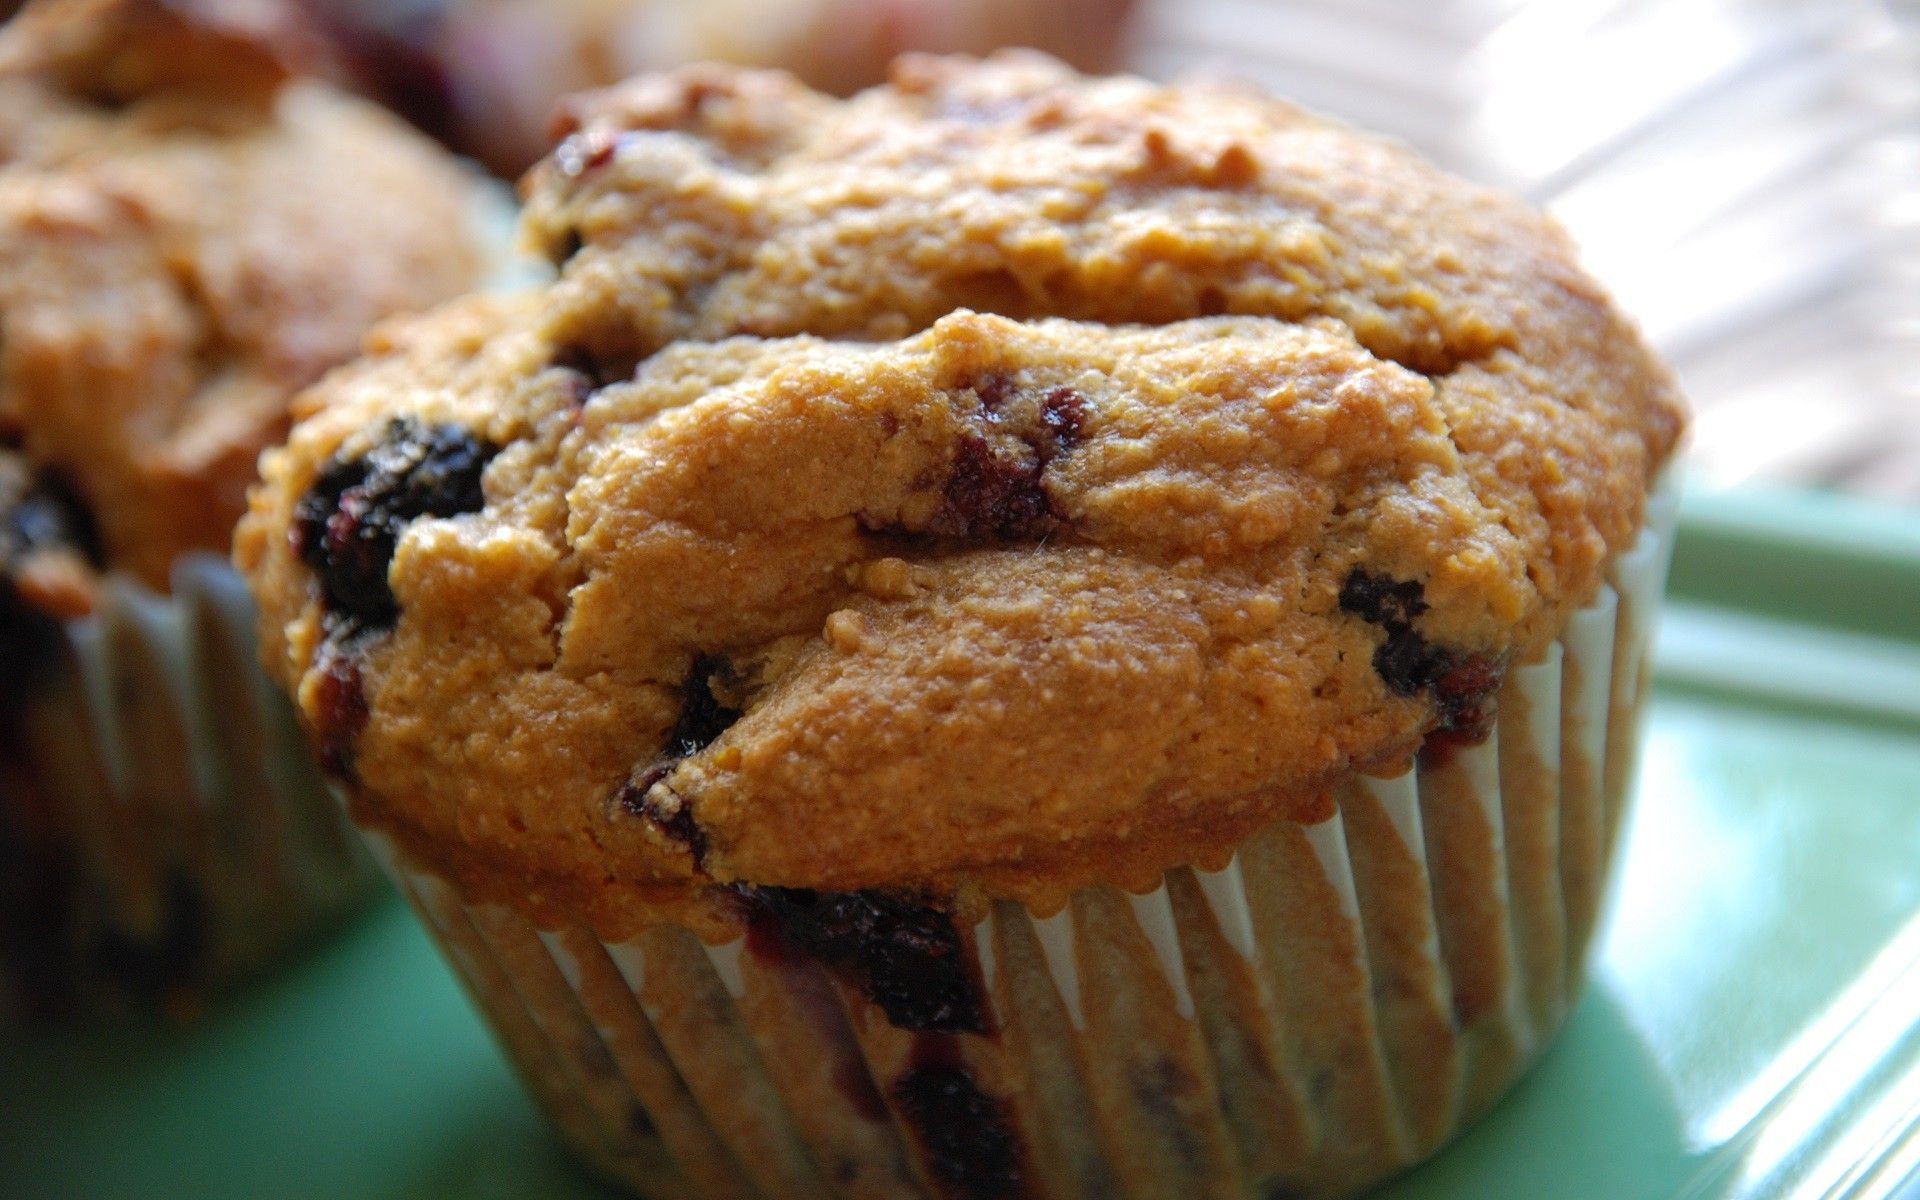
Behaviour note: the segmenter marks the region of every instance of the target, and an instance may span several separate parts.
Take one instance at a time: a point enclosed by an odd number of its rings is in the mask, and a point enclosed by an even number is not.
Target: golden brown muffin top
[[[1635,534],[1647,488],[1682,424],[1671,381],[1541,216],[1435,171],[1406,151],[1247,92],[1084,78],[1023,54],[983,62],[907,60],[894,86],[835,103],[774,75],[699,68],[579,100],[568,139],[531,181],[527,229],[564,264],[556,284],[521,301],[470,301],[391,331],[375,355],[310,391],[288,448],[270,456],[238,549],[264,606],[269,652],[366,818],[478,896],[505,896],[617,938],[664,914],[697,921],[729,884],[1009,894],[1044,908],[1096,879],[1143,887],[1175,863],[1214,863],[1265,822],[1327,812],[1330,786],[1357,770],[1391,770],[1431,735],[1481,736],[1505,666],[1540,652]]]
[[[249,4],[145,0],[55,0],[32,5],[0,31],[0,449],[71,498],[96,530],[102,559],[164,589],[171,562],[188,549],[226,549],[260,450],[284,434],[288,397],[354,352],[369,325],[392,312],[423,308],[471,287],[481,264],[470,221],[471,181],[453,161],[389,116],[291,75],[282,34]],[[0,564],[27,598],[57,612],[90,604],[90,580],[74,593],[61,563],[28,557]]]

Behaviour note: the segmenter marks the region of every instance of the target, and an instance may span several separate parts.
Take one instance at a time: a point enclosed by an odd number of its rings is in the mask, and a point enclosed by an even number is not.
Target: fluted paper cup
[[[630,943],[606,944],[585,927],[542,929],[510,905],[473,905],[376,835],[372,842],[438,940],[527,1084],[563,1136],[593,1164],[650,1197],[893,1198],[1321,1197],[1351,1193],[1429,1155],[1500,1097],[1560,1025],[1579,988],[1636,754],[1650,634],[1668,556],[1675,503],[1669,490],[1650,502],[1646,530],[1546,655],[1509,672],[1493,737],[1389,779],[1360,778],[1339,792],[1336,815],[1315,826],[1280,822],[1247,841],[1222,870],[1176,869],[1147,895],[1090,887],[1050,914],[1002,901],[957,940],[986,1008],[975,1033],[899,1029],[861,987],[776,936],[707,945],[685,928],[654,928]]]
[[[0,984],[0,1006],[45,1012],[131,1002],[177,1011],[195,1005],[211,988],[262,965],[369,893],[379,876],[333,802],[288,704],[258,664],[254,610],[243,581],[224,558],[202,553],[177,563],[168,596],[118,574],[107,577],[95,613],[35,630],[34,661],[0,681],[10,756],[5,834],[39,886],[34,906],[5,913],[14,945],[30,938],[35,953],[9,955]]]

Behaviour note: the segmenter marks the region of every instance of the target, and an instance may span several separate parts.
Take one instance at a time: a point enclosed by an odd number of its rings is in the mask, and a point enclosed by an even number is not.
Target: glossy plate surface
[[[1744,494],[1688,498],[1659,654],[1661,673],[1620,894],[1595,983],[1543,1064],[1464,1140],[1380,1193],[1392,1200],[1627,1200],[1672,1197],[1890,1197],[1920,1175],[1920,704],[1920,515],[1823,497]],[[603,1198],[609,1194],[564,1161],[410,915],[392,898],[300,967],[236,997],[195,1027],[0,1036],[0,1194],[10,1197],[170,1197]]]

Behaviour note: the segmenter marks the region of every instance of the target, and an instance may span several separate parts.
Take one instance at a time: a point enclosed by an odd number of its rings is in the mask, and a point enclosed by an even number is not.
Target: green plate
[[[1546,1061],[1481,1125],[1441,1156],[1384,1190],[1394,1200],[1895,1196],[1920,1166],[1920,748],[1920,516],[1817,495],[1749,494],[1689,498],[1659,650],[1660,680],[1621,890],[1594,984]],[[236,997],[189,1030],[68,1031],[46,1039],[0,1041],[0,1194],[10,1197],[194,1197],[589,1198],[608,1194],[564,1161],[411,917],[392,898],[299,968]]]

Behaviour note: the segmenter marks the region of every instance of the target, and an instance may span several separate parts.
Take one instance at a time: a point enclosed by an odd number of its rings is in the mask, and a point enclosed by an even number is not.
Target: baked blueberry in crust
[[[961,538],[988,536],[1009,540],[1039,540],[1057,526],[1061,515],[1044,487],[1045,468],[1080,442],[1087,417],[1085,399],[1071,387],[1051,388],[1019,419],[1009,404],[1019,392],[1004,376],[990,376],[976,385],[986,432],[965,434],[959,441],[941,505],[928,524],[928,534]]]
[[[0,569],[9,574],[34,552],[74,551],[97,567],[103,561],[94,523],[76,493],[57,476],[40,473],[17,495],[0,494]]]
[[[356,637],[343,640],[330,637],[322,643],[317,653],[315,694],[313,712],[316,746],[323,768],[338,777],[350,777],[353,772],[353,749],[355,741],[367,723],[369,712],[360,670]]]
[[[736,890],[746,901],[756,921],[769,923],[774,932],[855,984],[900,1030],[987,1033],[991,1027],[969,958],[949,913],[918,899],[885,891],[823,892],[804,889],[742,885]]]
[[[52,611],[38,602],[33,585],[22,578],[35,572],[36,564],[66,562],[96,571],[104,565],[96,524],[75,490],[60,475],[36,470],[11,452],[0,448],[0,652],[15,683],[28,690],[50,670],[58,638],[57,619],[70,614]]]
[[[677,758],[662,758],[656,760],[637,776],[622,784],[615,796],[615,803],[624,814],[647,821],[667,840],[684,848],[693,858],[696,866],[703,866],[708,848],[708,840],[705,832],[694,819],[683,797],[662,784],[678,763]]]
[[[910,1068],[893,1086],[892,1095],[905,1125],[921,1146],[928,1168],[948,1200],[1004,1200],[1025,1195],[1022,1140],[1004,1103],[983,1091],[963,1063],[951,1038],[924,1034],[916,1041]]]
[[[732,665],[721,655],[704,654],[697,656],[682,687],[683,701],[681,712],[668,738],[667,753],[684,758],[703,749],[718,737],[740,717],[740,711],[723,703],[714,690],[715,681],[719,680],[723,687],[733,674]]]
[[[1504,664],[1491,656],[1462,654],[1429,642],[1413,628],[1413,621],[1428,609],[1419,581],[1398,581],[1356,567],[1348,576],[1339,595],[1340,608],[1382,628],[1387,636],[1374,653],[1373,666],[1389,689],[1400,696],[1414,696],[1431,690],[1439,709],[1438,722],[1429,737],[1429,748],[1436,752],[1484,741],[1491,732],[1496,713],[1495,698],[1504,678]]]
[[[700,866],[709,847],[705,831],[697,824],[683,797],[661,784],[682,759],[702,750],[740,718],[740,711],[724,703],[713,690],[716,679],[724,685],[733,675],[732,663],[720,655],[704,654],[697,656],[682,687],[682,708],[662,753],[621,786],[615,795],[615,804],[627,814],[647,820],[670,841],[685,848]]]
[[[386,576],[404,526],[422,517],[446,517],[479,511],[485,505],[480,476],[498,449],[459,426],[400,417],[390,420],[378,445],[361,457],[330,460],[296,506],[295,538],[300,555],[319,578],[329,609],[361,629],[385,629],[394,623],[399,609]]]

